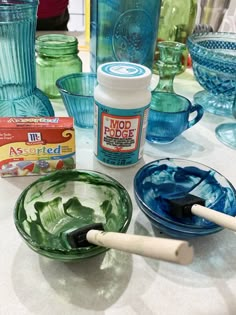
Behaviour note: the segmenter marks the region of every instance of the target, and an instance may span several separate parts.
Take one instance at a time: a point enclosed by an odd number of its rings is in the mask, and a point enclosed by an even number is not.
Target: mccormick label
[[[63,169],[70,169],[75,168],[75,141],[73,123],[73,118],[67,117],[18,117],[10,118],[4,117],[0,119],[0,173],[1,177],[35,175],[44,175],[53,171]]]
[[[143,154],[143,149],[145,141],[149,105],[141,108],[131,109],[128,110],[112,108],[105,106],[95,101],[94,129],[95,147],[94,152],[100,162],[115,167],[121,167],[130,166],[138,162],[141,158]]]

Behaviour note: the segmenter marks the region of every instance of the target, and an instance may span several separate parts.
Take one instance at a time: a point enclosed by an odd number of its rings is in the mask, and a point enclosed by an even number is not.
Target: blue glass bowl
[[[194,102],[203,106],[206,111],[216,114],[226,116],[232,116],[232,109],[236,86],[236,37],[234,33],[212,32],[214,33],[195,33],[188,37],[187,44],[192,59],[193,71],[197,81],[206,90],[198,92],[194,96]]]
[[[107,250],[108,248],[92,245],[84,247],[72,248],[68,242],[66,236],[68,232],[73,231],[94,223],[102,223],[105,231],[110,231],[124,233],[127,231],[132,215],[132,204],[128,193],[124,187],[118,182],[112,178],[104,174],[98,172],[86,170],[61,170],[40,178],[28,186],[20,195],[16,203],[14,211],[14,218],[16,227],[19,233],[29,247],[39,254],[53,259],[67,262],[74,261],[98,255]]]
[[[136,174],[134,180],[134,191],[136,200],[138,205],[142,211],[149,219],[153,225],[157,227],[163,232],[177,238],[188,238],[207,235],[218,232],[223,228],[211,222],[199,217],[195,216],[180,219],[173,216],[169,213],[170,209],[166,200],[183,197],[190,193],[201,198],[205,199],[205,205],[210,208],[234,216],[236,215],[236,207],[235,190],[231,183],[222,175],[213,169],[209,167],[199,163],[182,159],[173,159],[167,158],[165,159],[157,160],[143,166]]]
[[[81,128],[93,128],[94,120],[94,88],[97,83],[96,74],[92,73],[76,73],[64,76],[60,78],[56,81],[56,85],[59,90],[64,104],[68,114],[70,117],[74,117],[75,125]]]

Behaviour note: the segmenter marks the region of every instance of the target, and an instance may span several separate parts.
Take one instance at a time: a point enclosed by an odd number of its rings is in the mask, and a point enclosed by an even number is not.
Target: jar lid
[[[121,89],[131,89],[146,88],[149,86],[152,74],[150,69],[145,66],[139,64],[128,62],[111,62],[105,63],[100,65],[97,70],[97,77],[98,83],[105,86],[110,88]]]

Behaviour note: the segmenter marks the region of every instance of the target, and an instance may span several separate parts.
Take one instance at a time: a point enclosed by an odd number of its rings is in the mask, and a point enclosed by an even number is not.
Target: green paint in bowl
[[[16,203],[14,211],[14,217],[16,228],[29,247],[39,254],[58,260],[65,261],[73,261],[97,255],[108,249],[94,245],[74,249],[69,246],[64,236],[66,232],[94,223],[103,223],[105,231],[119,232],[123,233],[127,231],[132,215],[132,205],[130,197],[125,188],[118,182],[112,178],[99,172],[83,170],[61,170],[40,178],[26,188],[19,197]]]

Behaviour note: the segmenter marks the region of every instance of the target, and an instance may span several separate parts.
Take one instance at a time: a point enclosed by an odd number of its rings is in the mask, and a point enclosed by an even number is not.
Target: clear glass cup
[[[73,73],[78,72],[82,72],[82,62],[78,54],[78,41],[76,37],[62,34],[50,34],[46,35],[42,35],[37,37],[36,42],[36,53],[37,51],[36,63],[37,83],[39,88],[50,98],[60,98],[60,93],[56,85],[56,80],[61,77]]]
[[[51,104],[47,96],[40,90],[36,86],[35,46],[36,16],[38,4],[38,0],[0,0],[0,116],[53,116],[54,112]]]

